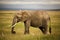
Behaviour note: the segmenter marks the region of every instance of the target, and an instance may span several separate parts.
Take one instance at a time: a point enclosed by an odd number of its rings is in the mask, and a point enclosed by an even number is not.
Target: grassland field
[[[12,34],[11,31],[11,25],[13,17],[16,12],[18,12],[18,10],[2,10],[4,11],[0,11],[0,40],[60,40],[60,11],[47,11],[47,12],[51,18],[51,22],[52,32],[50,35],[45,35],[41,32],[42,31],[37,28],[30,27],[30,34],[24,35],[24,23],[22,22],[17,23],[16,27],[15,25],[16,34]]]

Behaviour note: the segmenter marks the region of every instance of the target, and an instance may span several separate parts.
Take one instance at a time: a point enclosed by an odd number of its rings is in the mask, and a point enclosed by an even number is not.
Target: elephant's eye
[[[23,16],[22,15],[21,13],[17,13],[17,15],[19,18]]]
[[[18,15],[19,18],[23,17],[21,16],[23,15]]]
[[[22,16],[23,15],[19,15],[20,19]]]

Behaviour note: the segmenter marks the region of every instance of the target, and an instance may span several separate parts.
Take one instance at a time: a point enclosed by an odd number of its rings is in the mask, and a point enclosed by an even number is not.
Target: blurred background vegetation
[[[60,40],[60,11],[47,11],[47,12],[51,18],[51,21],[52,33],[51,35],[45,35],[37,28],[30,27],[30,34],[24,35],[24,23],[22,22],[17,23],[16,27],[15,25],[16,34],[11,34],[11,25],[14,14],[15,13],[19,11],[17,10],[14,11],[10,10],[3,10],[5,11],[0,11],[0,40]]]

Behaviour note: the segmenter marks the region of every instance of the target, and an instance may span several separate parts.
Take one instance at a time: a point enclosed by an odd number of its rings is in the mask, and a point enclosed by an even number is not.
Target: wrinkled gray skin
[[[29,28],[30,26],[39,28],[44,34],[47,34],[49,31],[51,34],[51,27],[49,30],[48,23],[50,21],[50,17],[49,16],[46,12],[47,11],[42,11],[36,10],[32,11],[34,10],[21,10],[17,13],[16,13],[13,19],[12,26],[12,30],[11,31],[12,33],[16,33],[14,30],[15,24],[22,21],[24,22],[25,28],[24,34],[29,34]]]

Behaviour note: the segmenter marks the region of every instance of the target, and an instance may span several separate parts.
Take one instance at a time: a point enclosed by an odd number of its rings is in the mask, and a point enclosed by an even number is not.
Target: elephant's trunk
[[[15,33],[14,29],[17,22],[17,18],[16,15],[13,19],[12,26],[11,24],[12,29],[11,30],[12,33]]]

